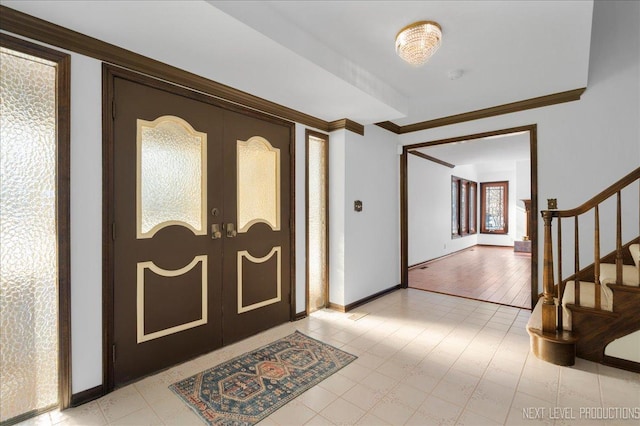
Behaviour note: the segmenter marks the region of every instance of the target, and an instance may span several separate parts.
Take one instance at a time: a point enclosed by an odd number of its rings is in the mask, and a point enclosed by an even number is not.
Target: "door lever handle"
[[[227,223],[224,225],[226,228],[226,234],[227,238],[232,238],[236,237],[237,233],[235,229],[234,228],[234,224],[232,223]]]
[[[212,224],[211,227],[211,238],[215,240],[215,239],[219,239],[223,236],[222,235],[219,224]]]

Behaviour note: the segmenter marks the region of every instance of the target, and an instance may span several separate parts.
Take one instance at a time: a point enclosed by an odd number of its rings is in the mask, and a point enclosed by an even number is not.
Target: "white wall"
[[[640,39],[640,2],[597,1],[595,5],[588,88],[578,101],[493,117],[401,135],[401,144],[411,144],[537,123],[538,157],[538,201],[540,209],[546,208],[546,198],[557,198],[560,208],[576,207],[626,174],[637,168],[640,163]],[[623,240],[628,241],[638,235],[638,187],[623,196],[624,216],[637,218],[624,223]],[[580,251],[584,264],[593,263],[591,250]],[[601,215],[601,222],[610,228],[615,223],[611,215]],[[613,242],[608,240],[602,242],[602,253],[613,250]],[[570,259],[573,255],[571,244],[563,250]],[[538,235],[543,236],[543,223],[538,220]],[[590,221],[583,226],[587,235],[593,226]],[[563,262],[568,274],[572,262]],[[542,244],[539,244],[538,259],[542,259]],[[581,236],[582,241],[587,241],[589,235]],[[542,261],[538,275],[542,276]]]
[[[476,245],[478,241],[477,234],[452,239],[451,232],[451,177],[454,176],[478,182],[477,174],[475,166],[458,166],[452,169],[409,154],[407,171],[408,181],[408,262],[410,266]]]
[[[71,190],[70,197],[71,243],[71,332],[72,354],[72,389],[74,393],[100,385],[102,381],[102,146],[101,65],[99,61],[76,54],[71,54]]]
[[[346,132],[345,153],[345,192],[344,263],[344,305],[352,303],[376,293],[390,288],[400,283],[399,246],[399,157],[397,153],[397,137],[375,125],[365,126],[365,135],[361,136],[351,132]],[[362,200],[364,209],[360,212],[354,211],[354,200]]]
[[[346,153],[346,142],[347,132],[343,129],[330,134],[329,151],[329,302],[339,305],[345,306],[345,246],[345,217]]]
[[[330,303],[344,306],[400,284],[399,245],[399,157],[397,153],[397,136],[375,126],[366,126],[364,136],[342,130],[331,133],[329,146],[330,236]],[[362,201],[364,209],[360,212],[354,212],[354,200]]]

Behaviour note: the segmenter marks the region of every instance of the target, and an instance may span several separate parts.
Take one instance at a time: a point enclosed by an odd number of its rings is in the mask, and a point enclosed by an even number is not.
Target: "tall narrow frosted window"
[[[273,147],[265,138],[255,136],[246,141],[237,141],[237,222],[238,232],[247,232],[252,225],[260,222],[265,223],[275,230],[280,230],[280,150]]]
[[[206,235],[206,181],[207,171],[206,167],[207,135],[194,130],[190,124],[178,117],[164,116],[153,121],[137,120],[138,131],[137,150],[137,206],[138,238],[150,238],[162,228],[172,225],[180,225],[188,228],[196,235]]]
[[[327,287],[328,280],[327,273],[328,266],[327,243],[327,141],[318,137],[309,135],[307,146],[307,265],[309,308],[309,312],[326,307]]]
[[[58,403],[58,329],[56,191],[56,69],[53,63],[6,49],[0,48],[0,323],[0,422],[31,411],[49,407]]]

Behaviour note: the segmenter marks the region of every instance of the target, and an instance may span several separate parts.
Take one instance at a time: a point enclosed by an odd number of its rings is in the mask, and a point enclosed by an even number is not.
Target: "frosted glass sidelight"
[[[56,69],[53,63],[6,49],[0,49],[0,343],[0,422],[34,410],[58,404],[57,226],[56,220]]]
[[[265,138],[255,136],[246,141],[237,141],[237,222],[238,232],[247,232],[252,225],[260,222],[268,224],[274,230],[280,230],[280,149],[274,148]]]
[[[309,135],[308,144],[308,227],[307,231],[308,239],[308,251],[307,255],[308,267],[309,309],[311,313],[326,306],[325,291],[327,280],[327,267],[326,263],[327,241],[326,237],[327,233],[326,188],[326,175],[325,140]]]
[[[172,116],[163,116],[153,121],[137,120],[137,238],[150,238],[162,228],[173,225],[179,225],[188,228],[196,235],[206,235],[207,185],[207,166],[206,162],[207,144],[207,137],[205,133],[195,131],[189,123],[178,117]]]

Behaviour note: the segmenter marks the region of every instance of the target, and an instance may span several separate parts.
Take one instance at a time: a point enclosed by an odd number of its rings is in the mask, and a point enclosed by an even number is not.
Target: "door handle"
[[[215,239],[219,239],[223,236],[222,235],[219,224],[212,224],[211,227],[211,238],[215,240]]]
[[[231,238],[236,237],[237,233],[235,229],[234,228],[234,224],[232,223],[227,223],[223,225],[226,227],[226,234],[227,238]]]

